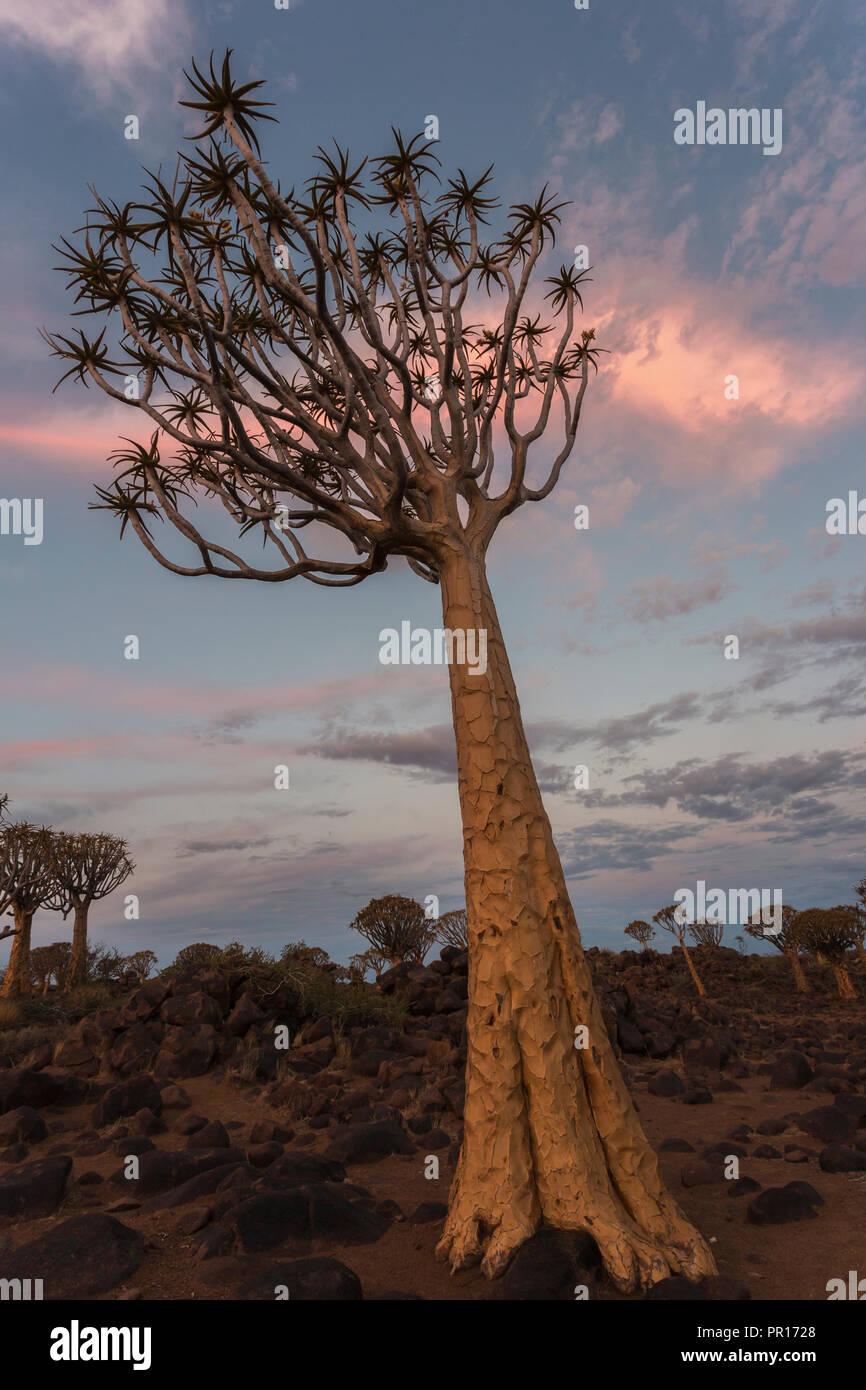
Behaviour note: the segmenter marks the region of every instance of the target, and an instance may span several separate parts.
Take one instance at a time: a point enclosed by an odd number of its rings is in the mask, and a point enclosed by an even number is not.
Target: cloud
[[[694,836],[694,827],[687,825],[673,825],[660,828],[632,826],[613,820],[598,820],[558,838],[564,871],[567,879],[583,879],[601,870],[622,870],[645,872],[651,868],[657,859],[670,853],[677,842]]]
[[[37,52],[58,63],[74,66],[86,81],[89,93],[103,100],[119,88],[131,88],[138,76],[163,70],[171,49],[188,49],[192,29],[184,0],[124,0],[122,7],[113,0],[64,0],[62,6],[33,3],[29,0],[0,0],[0,29],[9,45]]]
[[[251,838],[241,839],[206,840],[202,839],[188,841],[177,849],[177,857],[187,857],[205,854],[237,852],[252,849],[260,849],[266,845],[273,843],[274,836],[265,836],[258,839]]]
[[[457,771],[454,732],[451,725],[439,725],[415,731],[379,733],[357,732],[336,728],[322,735],[300,751],[336,761],[372,762],[399,767],[428,774],[436,780],[446,781],[456,779]]]
[[[675,581],[666,576],[659,576],[633,584],[629,587],[625,601],[625,610],[634,621],[660,621],[676,616],[682,616],[708,604],[714,603],[729,594],[734,588],[722,570],[717,570],[698,580]]]
[[[729,754],[708,763],[693,758],[662,770],[646,770],[623,779],[626,790],[620,794],[590,793],[584,799],[588,807],[641,806],[662,810],[672,802],[680,812],[711,821],[744,822],[772,811],[801,821],[811,819],[819,808],[822,814],[830,802],[815,800],[811,793],[860,788],[866,783],[866,754],[853,754],[847,749],[821,751],[813,755],[787,754],[766,762],[746,762],[741,754]]]

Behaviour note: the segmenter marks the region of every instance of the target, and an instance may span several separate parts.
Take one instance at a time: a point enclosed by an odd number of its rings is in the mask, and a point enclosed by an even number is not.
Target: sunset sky
[[[0,535],[0,784],[17,818],[125,836],[135,860],[140,921],[122,921],[122,891],[92,912],[93,936],[130,951],[150,946],[166,964],[186,942],[241,940],[274,949],[302,937],[344,960],[363,945],[346,926],[372,895],[438,895],[443,912],[462,903],[461,837],[446,670],[379,665],[381,628],[439,625],[438,592],[397,562],[353,590],[182,579],[165,572],[104,512],[87,510],[119,435],[150,436],[137,417],[61,376],[36,329],[67,330],[72,305],[51,244],[80,226],[91,186],[122,204],[139,196],[143,166],[169,174],[196,115],[178,108],[190,59],[233,47],[236,76],[265,78],[279,124],[262,128],[263,153],[285,186],[304,184],[317,146],[336,140],[359,158],[385,150],[392,126],[414,135],[436,114],[443,171],[478,175],[493,161],[503,203],[533,199],[545,183],[569,202],[545,275],[586,243],[593,268],[584,317],[609,353],[590,386],[576,448],[558,491],[503,523],[489,565],[535,761],[585,942],[622,948],[628,920],[651,915],[684,886],[779,888],[796,907],[850,902],[866,846],[866,536],[826,534],[827,501],[866,488],[864,464],[866,216],[866,13],[860,0],[594,1],[582,12],[570,0],[500,1],[293,0],[285,12],[264,0],[69,0],[61,7],[0,0],[6,188],[2,214],[0,497],[44,499],[44,543]],[[676,145],[673,112],[697,104],[783,109],[783,149]],[[69,936],[69,925],[47,912],[37,917],[34,945]],[[275,764],[291,766],[292,790],[273,790]],[[589,766],[590,791],[571,789],[574,765]],[[590,506],[590,530],[574,530],[576,504]],[[123,139],[126,115],[139,115],[140,140]],[[141,660],[124,660],[126,635],[139,636]],[[723,658],[726,635],[740,637],[740,660]],[[739,377],[739,400],[725,399],[725,377]],[[555,435],[539,452],[538,471],[557,449]]]

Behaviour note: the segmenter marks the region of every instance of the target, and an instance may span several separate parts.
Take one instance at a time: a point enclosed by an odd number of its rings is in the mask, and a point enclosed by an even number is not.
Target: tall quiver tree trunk
[[[32,923],[34,912],[15,904],[14,909],[14,921],[16,932],[12,939],[12,945],[0,995],[4,998],[18,998],[31,993],[30,962],[30,950]]]
[[[75,988],[86,983],[87,977],[87,935],[89,902],[78,902],[73,909],[73,932],[70,957],[64,981],[66,989]]]
[[[790,961],[794,978],[797,993],[809,993],[809,988],[808,984],[797,949],[793,949],[787,952]]]
[[[483,1272],[494,1277],[543,1220],[558,1228],[585,1230],[596,1239],[608,1274],[622,1291],[646,1287],[673,1271],[695,1279],[716,1269],[710,1250],[667,1193],[618,1066],[594,992],[563,873],[530,758],[515,687],[482,560],[461,551],[439,567],[446,629],[486,629],[488,666],[483,676],[453,661],[449,668],[462,810],[469,945],[469,1001],[464,1142],[450,1196],[449,1214],[438,1252],[458,1269],[482,1260]]]

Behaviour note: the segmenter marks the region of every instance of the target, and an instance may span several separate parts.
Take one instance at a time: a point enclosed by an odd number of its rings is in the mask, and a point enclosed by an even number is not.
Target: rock
[[[152,1023],[134,1025],[119,1034],[112,1046],[108,1055],[109,1068],[125,1076],[132,1076],[145,1071],[151,1067],[156,1056],[161,1039],[161,1030],[159,1026]]]
[[[700,1301],[707,1300],[711,1297],[701,1284],[692,1282],[680,1276],[669,1276],[659,1281],[651,1287],[645,1296],[645,1301]]]
[[[695,1152],[694,1146],[690,1142],[683,1138],[679,1137],[672,1137],[662,1140],[658,1147],[660,1152],[668,1152],[691,1153]]]
[[[688,1105],[702,1105],[712,1103],[713,1097],[709,1091],[701,1089],[693,1089],[685,1092],[682,1097],[682,1103]]]
[[[37,1110],[52,1105],[72,1105],[81,1103],[88,1094],[87,1082],[75,1076],[54,1074],[25,1068],[19,1068],[0,1072],[0,1115],[23,1106],[29,1106]]]
[[[720,1162],[710,1163],[703,1161],[692,1161],[684,1165],[680,1174],[680,1179],[683,1186],[688,1188],[715,1184],[724,1181],[724,1168]]]
[[[173,1229],[178,1235],[189,1236],[196,1234],[209,1224],[213,1215],[212,1210],[206,1206],[197,1206],[186,1212],[182,1212],[175,1220]]]
[[[451,988],[446,988],[437,995],[434,1010],[438,1014],[452,1013],[462,1008],[464,1001],[458,992]]]
[[[743,1177],[728,1182],[728,1196],[734,1197],[738,1197],[750,1194],[761,1190],[761,1184],[752,1177]]]
[[[268,1187],[292,1187],[325,1182],[331,1183],[345,1181],[346,1171],[342,1163],[319,1155],[294,1151],[288,1151],[270,1164],[264,1179]]]
[[[834,1097],[834,1106],[839,1109],[856,1123],[860,1127],[866,1127],[866,1096],[854,1093],[843,1092]]]
[[[363,1296],[360,1280],[346,1265],[331,1257],[309,1257],[309,1258],[272,1265],[259,1273],[233,1296],[239,1300],[257,1300],[274,1301],[286,1297],[285,1290],[290,1301],[360,1301]]]
[[[684,1082],[678,1074],[672,1071],[661,1071],[651,1078],[648,1085],[648,1091],[655,1096],[670,1097],[683,1094],[686,1090]]]
[[[163,1042],[154,1064],[154,1075],[168,1079],[184,1079],[205,1074],[209,1069],[218,1050],[220,1038],[214,1027],[206,1024],[187,1026],[173,1026],[167,1027]]]
[[[626,1018],[619,1016],[617,1020],[617,1031],[619,1044],[624,1053],[641,1054],[646,1053],[646,1043],[643,1035],[637,1027]]]
[[[594,1241],[585,1233],[564,1231],[543,1227],[521,1245],[507,1271],[493,1287],[493,1297],[500,1300],[541,1301],[574,1301],[576,1284],[587,1285],[595,1282],[595,1274],[600,1262],[598,1250]]]
[[[767,1136],[774,1136],[782,1133],[789,1128],[790,1121],[786,1118],[769,1118],[759,1122],[756,1127],[756,1133]]]
[[[265,1015],[249,994],[243,994],[237,1001],[226,1020],[225,1027],[230,1036],[239,1037],[245,1036],[250,1027],[263,1021]]]
[[[223,1124],[219,1121],[214,1121],[207,1124],[202,1128],[191,1134],[187,1141],[187,1149],[207,1149],[230,1148],[229,1136]]]
[[[54,1065],[60,1068],[68,1068],[76,1070],[80,1075],[93,1076],[97,1075],[99,1071],[99,1059],[87,1045],[74,1037],[70,1037],[61,1041],[53,1051],[52,1058]]]
[[[68,1154],[25,1163],[10,1169],[0,1176],[0,1215],[13,1217],[24,1216],[32,1217],[49,1215],[55,1211],[63,1196],[72,1166],[72,1159]]]
[[[388,1226],[385,1219],[349,1200],[337,1184],[315,1183],[295,1188],[262,1192],[243,1201],[229,1213],[227,1221],[241,1249],[247,1253],[255,1253],[288,1243],[308,1248],[320,1241],[330,1244],[371,1243],[381,1238]]]
[[[338,1127],[326,1152],[326,1157],[348,1164],[373,1162],[394,1153],[411,1154],[416,1153],[416,1147],[401,1126],[394,1122],[385,1121],[366,1124],[351,1124]]]
[[[814,1218],[819,1214],[814,1210],[816,1205],[823,1205],[823,1200],[811,1185],[804,1182],[792,1182],[783,1187],[767,1188],[750,1202],[747,1211],[748,1220],[754,1224],[765,1225],[784,1224]]]
[[[201,1173],[233,1163],[241,1164],[245,1161],[241,1150],[221,1148],[214,1150],[190,1151],[170,1151],[156,1150],[142,1154],[139,1160],[139,1178],[127,1180],[122,1169],[113,1175],[111,1180],[114,1186],[126,1191],[135,1199],[178,1186]]]
[[[139,1156],[155,1150],[155,1146],[152,1140],[144,1136],[119,1137],[113,1144],[113,1152],[124,1159],[131,1156]]]
[[[92,1212],[75,1216],[55,1226],[0,1260],[0,1278],[41,1278],[44,1282],[43,1294],[46,1300],[75,1300],[105,1294],[136,1271],[143,1260],[144,1242],[140,1235],[105,1213]]]
[[[274,1141],[281,1143],[289,1143],[294,1137],[294,1131],[290,1129],[268,1121],[259,1121],[251,1126],[249,1137],[249,1143],[253,1145],[268,1143]]]
[[[808,1135],[827,1144],[837,1144],[853,1136],[856,1125],[855,1119],[833,1105],[819,1107],[800,1115],[798,1121],[799,1128]]]
[[[208,1122],[206,1117],[195,1114],[184,1115],[174,1127],[179,1134],[189,1136],[193,1135],[206,1128]]]
[[[770,1088],[774,1090],[785,1089],[800,1089],[813,1079],[814,1074],[813,1070],[804,1054],[796,1051],[789,1051],[781,1054],[771,1072]]]
[[[860,1172],[866,1171],[866,1152],[858,1149],[845,1147],[839,1144],[832,1144],[822,1150],[819,1156],[819,1165],[823,1171],[831,1173]]]
[[[163,1108],[169,1110],[181,1110],[188,1109],[191,1103],[187,1094],[183,1088],[177,1085],[169,1084],[160,1087]]]
[[[721,1275],[710,1275],[703,1278],[700,1282],[700,1286],[711,1300],[730,1301],[745,1301],[751,1299],[751,1292],[747,1287],[734,1277]]]
[[[192,993],[203,993],[211,996],[219,1006],[222,1018],[230,1009],[232,984],[230,978],[223,970],[196,967],[175,977],[172,992],[174,996]],[[235,976],[238,983],[242,977]]]
[[[38,1143],[47,1136],[47,1129],[44,1121],[35,1109],[25,1105],[9,1111],[0,1119],[0,1143],[11,1144],[18,1142]]]
[[[152,1077],[147,1072],[110,1087],[103,1095],[94,1108],[91,1117],[91,1124],[98,1130],[124,1116],[130,1116],[145,1108],[157,1116],[161,1111],[163,1102],[161,1094]]]
[[[283,1154],[283,1146],[275,1141],[250,1146],[247,1150],[247,1161],[256,1168],[263,1169],[268,1167]]]
[[[144,1107],[133,1115],[132,1122],[135,1130],[144,1135],[158,1134],[166,1132],[167,1126],[164,1121],[155,1115],[153,1111],[146,1107]]]
[[[753,1158],[772,1160],[782,1157],[781,1152],[773,1146],[768,1144],[757,1145],[753,1152]]]
[[[165,978],[156,978],[148,981],[129,996],[120,1011],[123,1024],[144,1022],[154,1017],[170,994],[172,989],[172,980]]]
[[[435,1201],[423,1202],[411,1212],[407,1218],[410,1225],[419,1225],[439,1221],[444,1221],[448,1211],[447,1204]]]
[[[691,1040],[683,1046],[683,1063],[687,1070],[699,1069],[720,1070],[727,1064],[731,1055],[731,1046],[725,1043],[705,1039],[701,1040]]]
[[[435,1152],[451,1146],[451,1138],[447,1132],[441,1128],[437,1128],[430,1131],[423,1139],[423,1148],[425,1152]]]
[[[210,994],[200,991],[191,991],[186,993],[167,998],[160,1009],[160,1019],[169,1026],[209,1025],[219,1028],[222,1023],[222,1011],[218,1003]]]
[[[250,1186],[258,1175],[256,1170],[247,1164],[234,1162],[211,1168],[152,1198],[144,1204],[144,1211],[159,1211],[173,1208],[212,1194],[218,1191],[239,1186],[243,1180]]]

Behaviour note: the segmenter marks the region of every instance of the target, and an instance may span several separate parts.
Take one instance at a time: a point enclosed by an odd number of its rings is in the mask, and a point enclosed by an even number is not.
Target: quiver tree
[[[361,934],[380,955],[392,966],[405,962],[420,964],[437,937],[437,924],[427,918],[423,907],[414,899],[397,895],[391,895],[371,901],[356,915],[349,928]]]
[[[52,833],[48,828],[20,822],[13,824],[5,824],[0,832],[0,914],[12,911],[13,925],[0,929],[0,939],[12,935],[13,941],[0,995],[7,998],[19,997],[30,993],[32,986],[30,964],[32,919],[36,911],[52,904],[54,889],[52,857]]]
[[[43,995],[47,994],[53,976],[58,986],[68,966],[71,949],[70,942],[56,942],[49,945],[32,949],[30,956],[30,965],[33,982]]]
[[[360,985],[365,982],[368,971],[372,970],[375,977],[384,972],[389,963],[382,953],[377,951],[373,947],[369,947],[365,952],[353,954],[350,958],[348,965],[348,975],[350,984]]]
[[[636,919],[628,924],[628,926],[624,929],[624,933],[636,941],[639,942],[644,950],[648,950],[650,941],[654,936],[654,930],[652,925],[640,919]]]
[[[329,954],[324,948],[313,945],[308,945],[303,939],[296,942],[291,942],[284,946],[279,957],[282,962],[298,965],[308,965],[320,970],[332,965]]]
[[[221,948],[213,943],[201,943],[197,942],[189,945],[179,950],[173,964],[176,969],[182,969],[202,968],[218,964],[224,955]]]
[[[73,912],[73,933],[71,955],[65,979],[66,989],[73,989],[87,981],[87,928],[89,911],[92,903],[107,896],[120,886],[134,869],[124,840],[109,834],[78,834],[56,833],[53,838],[52,862],[55,891],[53,905],[64,917]]]
[[[144,983],[159,961],[156,955],[152,950],[144,949],[124,957],[124,967],[134,973],[140,983]]]
[[[800,959],[800,948],[795,924],[799,914],[790,904],[783,904],[781,910],[781,922],[765,922],[761,913],[754,914],[745,925],[744,930],[755,939],[768,941],[784,954],[790,963],[795,983],[796,993],[809,993],[809,986]]]
[[[689,925],[685,920],[685,909],[680,905],[672,905],[659,910],[653,917],[653,922],[676,937],[682,949],[685,961],[698,993],[702,997],[706,995],[706,990],[696,968],[687,944],[686,937]]]
[[[702,919],[689,925],[689,933],[696,944],[701,947],[717,947],[721,945],[724,932],[724,924],[714,919]]]
[[[862,936],[862,927],[858,907],[839,905],[829,909],[811,909],[798,913],[793,930],[802,949],[826,961],[833,971],[840,997],[852,999],[858,997],[850,977],[847,960],[848,952],[855,947]]]
[[[436,923],[436,937],[439,942],[463,950],[468,949],[468,934],[467,913],[465,909],[455,909],[440,916]]]
[[[150,437],[115,456],[121,472],[98,497],[165,567],[177,574],[276,581],[300,577],[331,587],[355,585],[401,556],[415,573],[440,587],[445,630],[487,636],[487,670],[449,663],[462,819],[470,959],[465,1135],[439,1252],[456,1270],[481,1260],[484,1273],[496,1276],[540,1223],[592,1231],[613,1281],[624,1291],[648,1286],[671,1272],[697,1278],[715,1269],[711,1251],[666,1192],[609,1042],[527,745],[517,695],[486,573],[486,553],[500,522],[524,504],[550,496],[572,451],[596,350],[593,330],[577,328],[585,272],[564,265],[539,285],[537,274],[553,243],[560,206],[548,194],[510,207],[498,238],[484,240],[493,208],[489,169],[472,182],[462,171],[440,183],[436,158],[421,138],[396,135],[389,153],[355,165],[344,151],[318,152],[318,168],[302,193],[280,188],[261,158],[255,123],[265,115],[250,83],[236,84],[227,54],[221,70],[193,68],[194,107],[205,120],[171,187],[152,177],[145,202],[123,207],[97,196],[82,243],[62,245],[81,313],[108,317],[117,332],[48,338],[73,375],[144,417]],[[233,547],[210,528],[213,502],[223,507],[240,534]],[[185,545],[172,555],[155,538],[155,521],[167,522]],[[239,538],[255,533],[274,564],[251,559]],[[575,1048],[575,1030],[587,1027],[592,1046]]]

